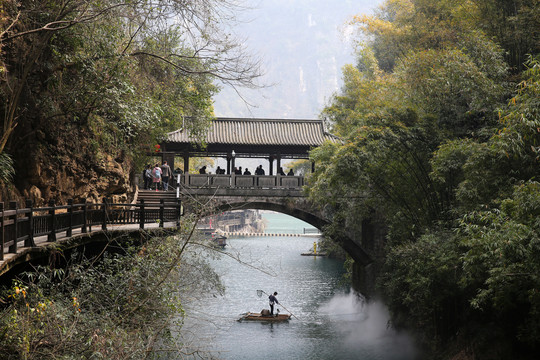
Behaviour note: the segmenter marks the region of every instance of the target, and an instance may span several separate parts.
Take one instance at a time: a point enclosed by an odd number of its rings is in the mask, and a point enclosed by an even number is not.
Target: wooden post
[[[18,240],[18,224],[19,220],[17,211],[18,209],[18,205],[17,201],[10,201],[10,210],[14,210],[15,214],[13,218],[13,225],[14,229],[13,234],[14,234],[13,239],[13,243],[10,247],[8,251],[11,253],[17,253],[17,249],[18,243],[17,238]]]
[[[179,198],[177,201],[177,213],[176,226],[179,228],[181,224],[182,209],[181,201]]]
[[[160,199],[159,220],[160,219],[159,227],[164,227],[164,208],[165,204],[164,203],[164,198]]]
[[[144,229],[145,223],[145,208],[144,199],[141,199],[140,202],[140,214],[139,225],[140,229]]]
[[[84,233],[88,232],[87,231],[88,212],[88,203],[86,199],[83,205],[83,216],[81,232]]]
[[[36,245],[34,239],[34,234],[33,213],[33,204],[32,200],[28,199],[26,201],[26,206],[29,210],[28,217],[28,237],[25,241],[24,247],[35,247]]]
[[[67,208],[68,216],[68,228],[66,232],[66,236],[69,237],[73,236],[72,235],[73,225],[73,199],[68,199],[68,210]]]
[[[14,231],[13,232],[14,236],[13,237],[13,244],[10,246],[8,251],[11,253],[17,253],[17,249],[18,241],[17,243],[18,235],[18,216],[17,212],[18,208],[18,205],[16,201],[10,201],[9,205],[10,209],[11,210],[15,210],[15,214],[13,220]]]
[[[189,172],[189,153],[187,152],[185,152],[183,157],[184,163],[184,174],[190,173]]]
[[[107,210],[108,205],[107,204],[108,200],[105,198],[103,199],[102,210],[103,217],[102,224],[102,230],[105,231],[107,230]]]
[[[279,154],[276,158],[276,177],[275,186],[280,187],[282,187],[282,180],[280,172],[282,170],[281,163],[281,159]]]
[[[0,260],[3,260],[4,258],[4,242],[5,244],[4,237],[5,232],[4,229],[5,220],[4,209],[4,203],[2,202],[0,202],[0,212],[2,213],[1,220],[0,242]]]
[[[55,242],[56,240],[56,228],[55,230],[56,223],[55,208],[55,204],[54,200],[50,200],[48,205],[52,208],[50,209],[49,210],[49,226],[48,241],[51,242]]]
[[[269,174],[267,175],[273,175],[273,166],[274,158],[273,156],[269,156],[268,161],[269,159]]]

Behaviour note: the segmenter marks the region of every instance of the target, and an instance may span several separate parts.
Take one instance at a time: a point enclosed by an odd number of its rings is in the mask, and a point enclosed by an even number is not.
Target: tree
[[[287,169],[289,169],[293,170],[294,174],[298,176],[302,175],[304,176],[308,176],[311,172],[312,167],[312,163],[308,160],[302,159],[297,159],[299,160],[295,160],[288,163],[285,170],[283,170],[287,173]]]
[[[487,210],[470,212],[461,219],[462,241],[466,249],[463,259],[464,278],[462,282],[475,290],[469,301],[472,307],[490,314],[498,326],[518,341],[533,347],[538,346],[540,335],[540,295],[538,291],[540,266],[538,254],[540,253],[540,228],[538,222],[540,215],[540,184],[535,181],[530,181],[522,185],[516,186],[511,197],[502,201],[499,207]]]
[[[94,199],[129,192],[129,178],[145,160],[148,147],[162,140],[165,133],[183,127],[196,134],[203,134],[213,116],[212,97],[219,89],[220,84],[231,86],[254,86],[259,73],[257,62],[246,55],[242,46],[228,31],[239,3],[227,0],[203,0],[187,2],[176,0],[157,2],[141,0],[123,2],[70,0],[66,1],[49,0],[45,1],[1,2],[0,33],[0,99],[1,123],[0,149],[13,159],[13,185],[6,197],[32,197],[38,204],[50,200],[65,201],[66,194],[77,199]]]
[[[182,116],[193,116],[201,121],[184,124],[200,134],[212,115],[211,97],[217,90],[214,80],[232,86],[252,86],[259,75],[258,63],[245,54],[241,44],[224,31],[238,7],[235,1],[219,0],[179,1],[175,0],[160,2],[141,0],[123,2],[70,0],[63,2],[48,0],[44,1],[5,1],[1,3],[0,34],[0,90],[2,117],[2,133],[0,139],[0,152],[6,151],[13,153],[22,141],[43,132],[46,136],[51,127],[58,129],[58,125],[99,129],[98,138],[108,134],[101,139],[112,143],[137,141],[148,144],[148,134],[156,137],[168,130],[178,128],[182,123]]]
[[[488,35],[496,38],[498,43],[506,50],[505,58],[512,72],[516,74],[525,69],[524,65],[527,60],[527,56],[533,54],[538,54],[540,51],[540,6],[536,0],[514,0],[510,1],[502,0],[474,0],[474,13],[479,25]]]

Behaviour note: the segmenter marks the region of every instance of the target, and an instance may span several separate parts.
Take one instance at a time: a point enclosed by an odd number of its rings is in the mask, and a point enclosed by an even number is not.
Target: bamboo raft
[[[291,318],[291,314],[278,314],[273,316],[267,315],[269,316],[262,315],[261,313],[257,313],[247,312],[249,313],[242,314],[238,321],[253,321],[274,322],[280,322],[287,321]]]

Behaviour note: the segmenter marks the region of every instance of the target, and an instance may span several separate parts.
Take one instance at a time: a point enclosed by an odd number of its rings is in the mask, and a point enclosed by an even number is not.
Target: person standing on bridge
[[[291,168],[287,174],[287,176],[294,176],[294,172],[292,168]]]
[[[265,175],[265,172],[263,168],[262,169],[262,165],[260,165],[256,168],[255,173],[255,175]]]
[[[162,175],[163,190],[166,191],[168,190],[168,186],[170,177],[172,176],[172,172],[169,165],[168,165],[167,161],[164,161],[162,167],[161,165]]]
[[[152,177],[152,173],[150,164],[147,164],[144,169],[143,172],[144,185],[144,189],[147,190],[151,188]]]
[[[159,187],[159,184],[161,180],[161,167],[160,169],[159,164],[156,163],[155,166],[152,171],[152,177],[153,183],[155,186],[156,191],[158,191]]]
[[[274,310],[274,305],[275,303],[279,304],[279,302],[276,296],[279,293],[275,292],[269,296],[269,300],[270,312],[271,316],[274,316],[273,312]]]

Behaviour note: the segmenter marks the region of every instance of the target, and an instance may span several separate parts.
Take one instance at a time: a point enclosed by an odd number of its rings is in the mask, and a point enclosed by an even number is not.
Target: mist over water
[[[361,352],[367,349],[372,349],[378,352],[381,359],[414,359],[417,354],[413,339],[405,333],[399,333],[390,326],[390,317],[386,306],[378,301],[366,302],[361,295],[351,292],[347,294],[337,294],[320,307],[320,314],[329,316],[341,337],[344,345],[349,348],[351,352]]]

